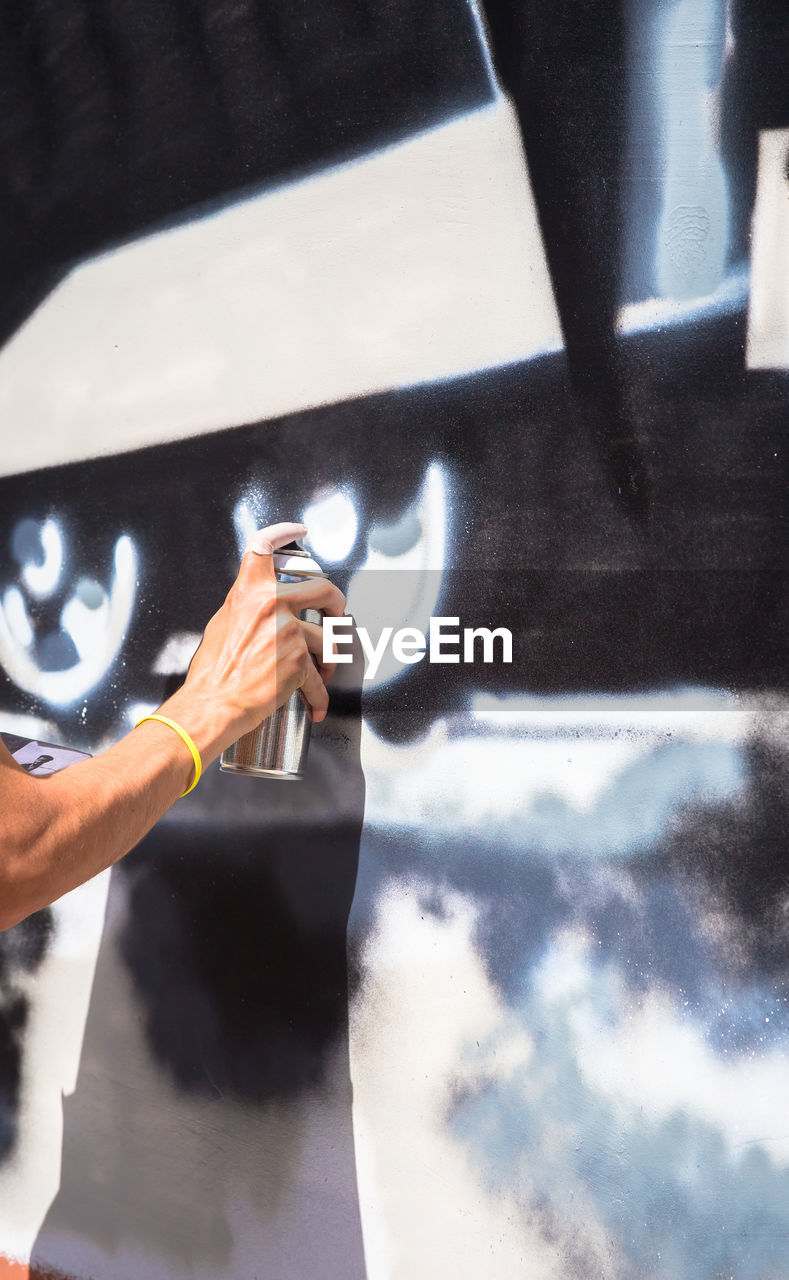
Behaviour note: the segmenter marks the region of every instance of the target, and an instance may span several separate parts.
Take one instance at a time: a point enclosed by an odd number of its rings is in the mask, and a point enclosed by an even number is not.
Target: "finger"
[[[312,656],[324,683],[328,683],[336,669],[336,662],[324,661],[323,657],[324,649],[324,634],[322,629],[319,625],[302,620],[301,625],[308,649]],[[336,656],[336,648],[332,645],[329,650]]]
[[[320,674],[312,662],[308,662],[306,672],[301,688],[301,692],[307,703],[309,712],[312,720],[317,724],[324,719],[328,710],[329,700],[325,686]]]
[[[324,663],[313,655],[312,660],[324,684],[329,683],[336,670],[336,663]]]
[[[322,660],[324,635],[322,627],[318,624],[313,623],[308,621],[300,620],[300,625],[302,629],[307,646],[311,653]]]
[[[273,557],[276,549],[305,536],[307,532],[305,525],[291,522],[283,522],[257,530],[248,544],[242,559],[239,579],[242,584],[248,581],[259,581],[261,574],[272,582],[276,580]]]
[[[329,616],[342,617],[345,613],[346,601],[342,592],[328,578],[313,577],[294,583],[279,583],[278,588],[278,597],[285,602],[292,611],[299,612],[307,608],[315,608],[320,609]]]
[[[271,556],[274,551],[290,542],[304,537],[307,532],[306,526],[300,523],[282,522],[258,530],[253,536],[247,546],[246,551],[250,551],[259,556]]]

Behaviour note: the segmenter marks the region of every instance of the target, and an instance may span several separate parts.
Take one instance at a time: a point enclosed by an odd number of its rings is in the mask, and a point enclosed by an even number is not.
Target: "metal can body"
[[[220,770],[263,778],[285,780],[298,780],[302,778],[306,764],[312,723],[307,711],[307,705],[300,691],[296,691],[285,704],[253,730],[244,735],[220,755]],[[289,549],[274,554],[274,562],[278,580],[286,582],[299,581],[306,577],[326,576],[315,561],[303,550]],[[307,609],[300,614],[303,620],[320,624],[322,616],[319,610]]]

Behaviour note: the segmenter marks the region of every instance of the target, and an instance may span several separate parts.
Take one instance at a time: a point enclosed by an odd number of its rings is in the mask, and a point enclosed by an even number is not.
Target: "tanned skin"
[[[0,929],[7,929],[116,862],[135,846],[190,785],[195,775],[190,750],[172,729],[156,721],[146,721],[101,755],[77,763],[47,778],[35,778],[24,771],[0,742]],[[322,629],[297,616],[308,607],[332,616],[344,615],[344,595],[326,579],[315,578],[296,583],[277,583],[273,559],[274,550],[307,533],[303,525],[279,524],[259,531],[242,560],[239,574],[220,610],[210,619],[182,687],[157,710],[180,724],[193,739],[205,767],[240,736],[252,729],[300,689],[315,723],[325,718],[328,706],[326,686],[335,666],[322,663]]]

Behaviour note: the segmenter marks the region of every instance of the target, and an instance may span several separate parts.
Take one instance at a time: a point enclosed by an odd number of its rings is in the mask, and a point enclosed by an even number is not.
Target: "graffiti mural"
[[[789,1081],[789,698],[786,656],[787,181],[789,24],[778,0],[663,0],[535,6],[504,0],[289,6],[248,3],[44,5],[5,8],[0,358],[0,731],[12,751],[28,739],[100,753],[178,686],[255,528],[282,519],[304,519],[308,547],[346,594],[357,628],[298,787],[221,774],[214,766],[123,862],[0,937],[0,1277],[66,1280],[550,1278],[789,1280],[789,1147],[782,1118]]]

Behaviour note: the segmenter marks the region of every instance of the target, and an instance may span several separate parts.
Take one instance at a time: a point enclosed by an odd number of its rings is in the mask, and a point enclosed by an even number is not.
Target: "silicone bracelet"
[[[167,717],[155,713],[141,717],[135,724],[135,728],[148,720],[159,721],[173,730],[182,740],[190,752],[194,763],[195,775],[191,784],[182,794],[180,798],[187,795],[198,784],[202,771],[202,763],[199,751],[189,734],[175,721]]]

